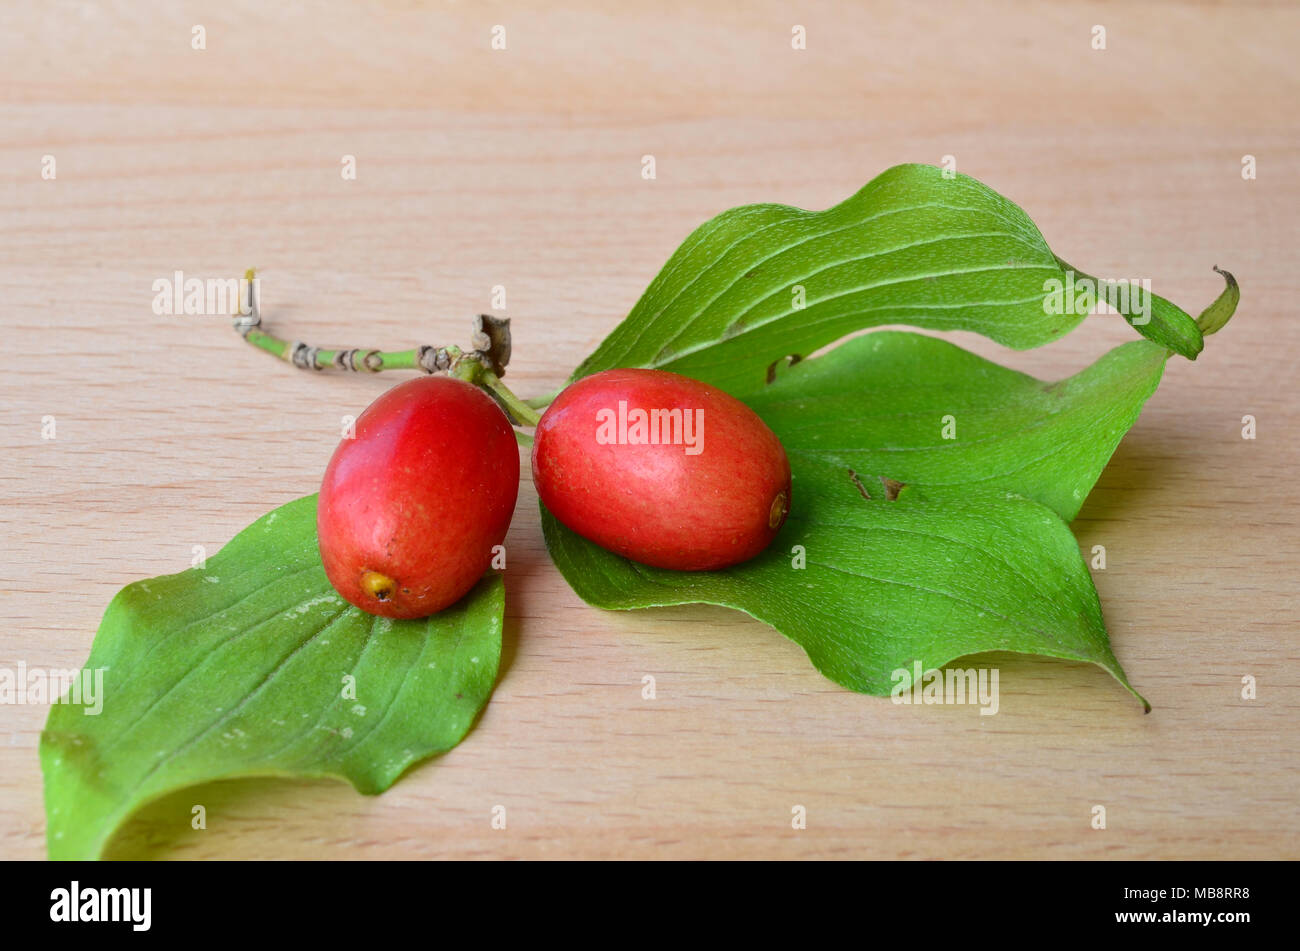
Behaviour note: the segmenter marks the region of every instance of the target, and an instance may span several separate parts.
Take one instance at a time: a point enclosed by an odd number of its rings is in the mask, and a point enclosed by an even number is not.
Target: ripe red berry
[[[773,431],[746,405],[722,391],[678,374],[655,370],[618,369],[588,376],[564,390],[545,412],[536,429],[532,460],[533,478],[542,501],[556,518],[580,535],[627,558],[653,566],[682,570],[714,570],[741,562],[760,554],[778,533],[789,507],[792,478],[784,449]]]
[[[495,547],[503,541],[517,500],[520,461],[513,431],[503,412],[488,395],[469,383],[449,377],[429,376],[402,383],[380,396],[356,421],[354,438],[343,439],[327,466],[319,495],[317,517],[320,552],[327,576],[337,591],[352,604],[371,613],[394,618],[415,618],[435,613],[460,599],[489,568]]]

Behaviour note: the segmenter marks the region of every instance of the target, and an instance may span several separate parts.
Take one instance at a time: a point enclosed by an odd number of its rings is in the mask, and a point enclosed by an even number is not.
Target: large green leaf
[[[361,612],[340,599],[326,579],[317,551],[314,495],[282,506],[245,529],[202,568],[131,584],[114,597],[100,626],[85,668],[104,668],[102,713],[87,716],[84,706],[54,704],[41,740],[51,858],[97,858],[116,828],[140,805],[182,787],[214,780],[250,776],[332,776],[348,780],[363,793],[383,792],[412,763],[455,746],[467,733],[493,689],[500,655],[503,602],[502,578],[492,573],[454,607],[419,621],[390,621]]]
[[[700,226],[676,251],[623,322],[575,372],[575,378],[614,367],[649,367],[673,370],[737,393],[761,384],[770,365],[792,354],[807,355],[855,330],[903,322],[930,330],[973,330],[1015,349],[1035,347],[1064,335],[1082,319],[1081,313],[1052,313],[1050,281],[1068,282],[1070,267],[1056,258],[1031,220],[1016,205],[972,178],[924,165],[901,165],[887,170],[843,202],[821,212],[765,203],[731,209]],[[1192,359],[1203,347],[1201,330],[1187,313],[1155,295],[1138,294],[1128,303],[1126,315],[1143,336]]]
[[[880,331],[847,341],[824,356],[794,365],[768,387],[744,397],[778,434],[800,473],[796,493],[848,498],[859,496],[858,483],[878,493],[881,476],[905,483],[929,498],[968,500],[977,495],[1001,498],[1008,490],[1047,505],[1067,522],[1073,519],[1118,444],[1161,379],[1169,352],[1144,340],[1120,345],[1075,377],[1049,384],[994,364],[943,340],[905,332]]]
[[[555,562],[580,596],[596,606],[623,609],[698,602],[731,606],[761,619],[800,644],[824,675],[851,689],[878,694],[890,692],[893,672],[918,660],[931,667],[977,651],[1008,650],[1094,662],[1131,689],[1109,646],[1097,595],[1065,518],[1073,518],[1117,444],[1159,382],[1168,351],[1144,340],[1121,346],[1075,377],[1050,385],[998,366],[939,339],[895,331],[856,337],[827,354],[789,367],[772,385],[745,397],[778,433],[790,454],[794,482],[792,512],[782,533],[762,557],[718,573],[671,572],[635,564],[589,543],[542,512],[547,542]],[[951,416],[956,439],[944,439],[945,416]]]
[[[890,692],[895,670],[910,670],[917,660],[928,670],[969,654],[997,650],[1047,655],[1099,664],[1139,698],[1110,649],[1095,589],[1069,528],[1045,506],[1013,495],[1001,500],[930,501],[908,496],[844,502],[795,491],[795,504],[780,535],[764,554],[739,566],[717,572],[675,572],[637,564],[594,545],[567,529],[543,508],[543,525],[551,556],[580,597],[602,608],[629,609],[692,603],[714,604],[738,609],[769,624],[802,646],[818,671],[842,686],[879,696]]]

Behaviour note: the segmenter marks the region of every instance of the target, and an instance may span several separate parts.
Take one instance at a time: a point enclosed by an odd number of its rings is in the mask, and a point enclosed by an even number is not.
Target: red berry
[[[566,388],[547,410],[536,428],[532,460],[533,477],[541,499],[557,519],[582,536],[629,559],[659,567],[682,570],[715,570],[753,558],[767,547],[782,526],[791,498],[791,475],[785,452],[776,435],[749,407],[719,389],[667,371],[620,369],[593,374]]]
[[[515,507],[519,478],[519,455],[513,431],[503,412],[489,396],[469,383],[449,377],[429,376],[402,383],[382,395],[356,420],[355,437],[342,440],[328,464],[319,494],[317,520],[321,558],[330,581],[344,599],[365,611],[392,618],[416,618],[435,613],[460,599],[489,568],[495,547],[503,541]]]

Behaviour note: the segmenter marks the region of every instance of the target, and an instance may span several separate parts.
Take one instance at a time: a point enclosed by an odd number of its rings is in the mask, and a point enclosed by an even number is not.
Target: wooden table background
[[[1003,656],[1001,713],[983,718],[971,707],[908,708],[842,690],[816,673],[796,645],[742,614],[704,607],[608,614],[582,604],[548,562],[527,481],[508,541],[506,650],[498,690],[464,744],[370,799],[337,782],[254,781],[213,784],[148,807],[114,843],[114,857],[1293,857],[1297,855],[1296,439],[1298,117],[1300,12],[1291,4],[647,4],[612,12],[595,5],[388,3],[322,4],[85,2],[6,5],[0,15],[0,306],[4,331],[0,666],[79,666],[112,593],[133,579],[188,568],[192,544],[213,551],[262,512],[315,489],[340,423],[401,377],[349,378],[301,374],[245,346],[222,319],[154,317],[152,280],[172,275],[229,276],[258,265],[271,328],[312,342],[384,346],[460,342],[496,284],[506,285],[516,344],[508,381],[527,396],[552,390],[617,322],[686,233],[719,210],[757,200],[825,208],[898,161],[940,162],[943,156],[1024,206],[1058,254],[1096,274],[1141,277],[1195,314],[1221,290],[1212,264],[1234,270],[1244,290],[1238,316],[1194,364],[1177,359],[1073,525],[1085,550],[1104,543],[1109,566],[1095,573],[1118,657],[1155,708],[1150,717],[1096,667]],[[0,707],[0,856],[41,858],[45,832],[36,748],[45,706]],[[1115,318],[1096,317],[1052,347],[1017,355],[965,334],[961,344],[1046,378],[1070,374],[1133,333]],[[207,831],[189,829],[190,803],[208,806]],[[642,675],[657,677],[658,699],[641,700]],[[791,806],[807,807],[807,830],[791,829]],[[793,25],[807,27],[807,50],[790,49]],[[1258,700],[1240,698],[1244,675],[1258,678]],[[506,26],[507,50],[489,48],[495,24]],[[1244,414],[1257,417],[1258,439],[1240,437]],[[344,154],[356,155],[357,180],[339,175]],[[642,180],[642,155],[656,156],[657,179]],[[1107,28],[1107,50],[1091,49],[1093,25]],[[1107,807],[1108,828],[1090,827],[1093,805]],[[508,828],[491,829],[494,805],[507,806]],[[193,25],[206,27],[206,50],[190,49]],[[57,440],[41,439],[43,416],[57,418]],[[1257,180],[1242,179],[1245,154],[1257,157]],[[41,179],[45,154],[56,156],[57,179]]]

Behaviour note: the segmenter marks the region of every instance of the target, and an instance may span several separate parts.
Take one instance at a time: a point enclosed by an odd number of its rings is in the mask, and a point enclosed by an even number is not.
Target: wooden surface
[[[985,718],[969,707],[908,708],[842,690],[816,673],[795,644],[738,613],[699,607],[621,614],[586,607],[548,563],[527,482],[509,538],[507,645],[496,695],[464,744],[371,799],[334,782],[238,781],[188,791],[147,809],[114,844],[115,857],[1297,857],[1297,553],[1296,265],[1300,13],[1293,5],[1191,4],[645,4],[614,13],[572,2],[549,14],[530,4],[266,4],[8,4],[0,14],[0,304],[4,330],[0,666],[79,666],[112,593],[133,579],[188,568],[193,544],[214,550],[265,510],[315,489],[340,423],[399,378],[312,377],[247,348],[221,318],[155,318],[151,282],[174,272],[224,278],[258,265],[271,327],[319,343],[389,346],[459,342],[502,283],[516,340],[508,381],[525,396],[551,391],[616,323],[687,232],[721,209],[758,200],[824,208],[898,161],[940,162],[943,156],[1024,206],[1060,256],[1100,275],[1140,277],[1195,314],[1221,289],[1212,264],[1234,270],[1244,290],[1240,312],[1195,364],[1176,360],[1073,526],[1085,551],[1104,543],[1109,566],[1095,574],[1118,657],[1155,709],[1149,717],[1100,669],[1044,659],[1001,657],[1001,712]],[[36,749],[46,707],[0,706],[0,856],[41,858],[44,823]],[[960,334],[961,344],[1045,378],[1069,374],[1133,333],[1115,318],[1096,317],[1054,346],[1018,355]],[[192,802],[208,806],[207,831],[188,828]],[[807,27],[807,50],[791,50],[792,25]],[[489,49],[494,24],[506,26],[507,50]],[[1241,439],[1243,415],[1257,417],[1258,439]],[[807,807],[807,830],[791,829],[792,806]],[[1258,180],[1242,180],[1244,154],[1257,157]],[[1258,700],[1240,698],[1245,675],[1258,678]],[[657,678],[657,700],[641,700],[643,675]],[[1106,26],[1107,50],[1091,49],[1092,26]],[[206,27],[206,50],[191,50],[192,25]],[[346,154],[357,156],[357,180],[339,175]],[[656,156],[656,180],[640,177],[644,154]],[[57,439],[40,438],[45,415],[57,418]],[[489,824],[496,804],[508,809],[505,831]],[[1107,829],[1089,825],[1096,804],[1107,807]],[[56,180],[40,177],[45,154],[56,156]]]

